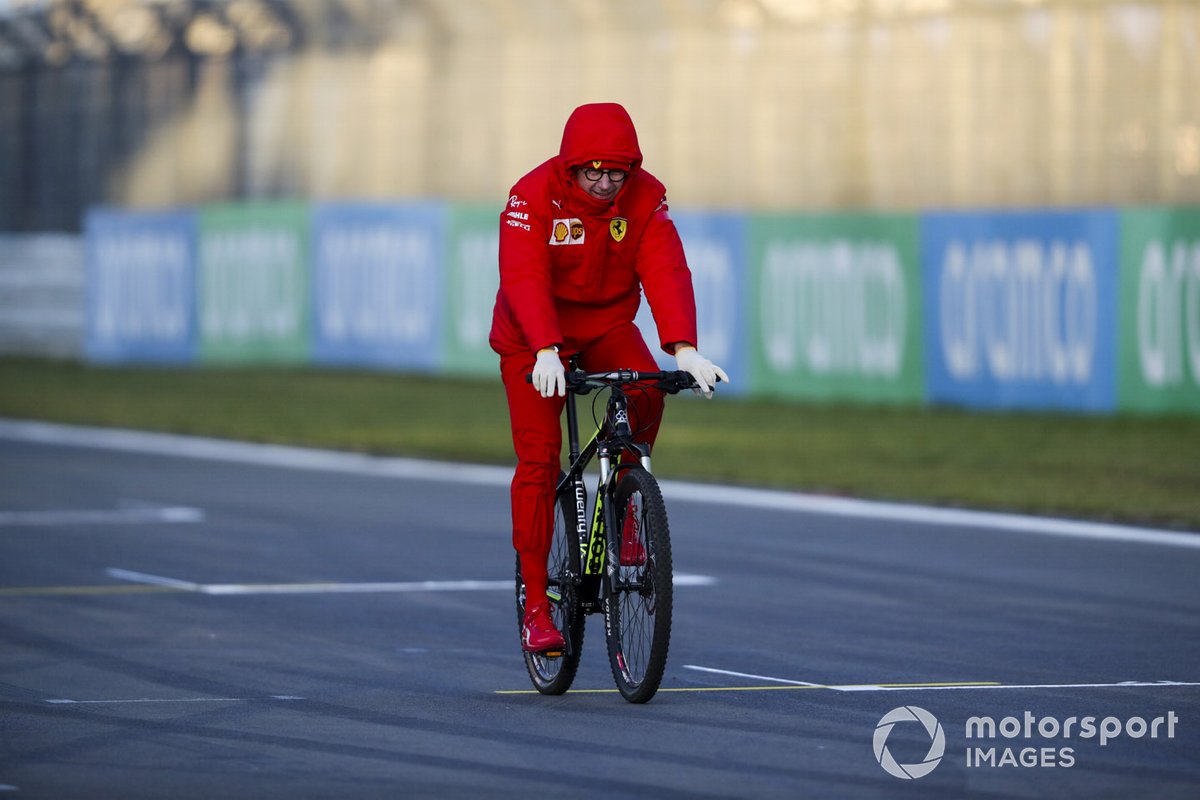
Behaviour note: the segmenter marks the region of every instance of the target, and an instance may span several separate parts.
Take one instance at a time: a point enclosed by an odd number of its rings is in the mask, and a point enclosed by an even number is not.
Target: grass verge
[[[1200,530],[1200,419],[968,413],[955,410],[830,406],[722,398],[709,402],[682,397],[669,399],[666,420],[655,453],[655,470],[661,477],[794,489],[812,492],[1148,524]],[[255,441],[499,464],[513,463],[505,400],[498,381],[435,378],[384,373],[298,369],[237,369],[104,368],[69,362],[0,358],[0,416],[173,432]]]

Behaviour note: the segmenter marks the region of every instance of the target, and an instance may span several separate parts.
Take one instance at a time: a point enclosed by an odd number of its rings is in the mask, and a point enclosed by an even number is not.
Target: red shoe
[[[620,566],[643,566],[646,562],[646,550],[639,537],[640,525],[637,506],[631,501],[627,507],[622,533],[622,540],[620,554]]]
[[[539,653],[561,652],[565,647],[565,641],[553,622],[549,602],[544,602],[536,606],[526,609],[521,633],[522,649],[528,652]]]

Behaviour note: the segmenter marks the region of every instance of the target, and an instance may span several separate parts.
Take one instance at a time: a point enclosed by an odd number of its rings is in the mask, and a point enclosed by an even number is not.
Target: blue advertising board
[[[1111,210],[1048,212],[932,213],[922,215],[921,230],[928,401],[986,409],[1045,409],[1109,413],[1115,406],[1119,215]]]
[[[445,208],[438,204],[407,204],[385,205],[349,204],[345,205],[319,205],[313,208],[313,337],[312,356],[314,363],[428,371],[440,369],[443,302],[443,254],[445,235]]]
[[[748,388],[745,348],[744,304],[746,261],[746,220],[744,214],[717,212],[672,212],[672,217],[682,240],[692,277],[696,300],[699,348],[703,354],[725,370],[731,379],[731,385],[718,391],[741,394]],[[676,369],[675,359],[659,348],[659,338],[649,305],[644,298],[635,321],[662,368]]]
[[[140,213],[95,208],[85,219],[85,256],[87,275],[87,313],[85,355],[94,362],[191,362],[195,357],[197,346],[195,308],[196,216],[193,211]]]

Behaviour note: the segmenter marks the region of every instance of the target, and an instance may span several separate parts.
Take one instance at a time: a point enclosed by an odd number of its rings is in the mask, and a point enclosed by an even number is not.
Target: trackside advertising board
[[[719,388],[719,393],[744,394],[748,388],[742,307],[744,303],[746,232],[745,215],[719,212],[676,212],[672,209],[671,214],[681,238],[692,277],[696,303],[698,345],[702,353],[723,368],[730,377],[731,385]],[[662,369],[676,369],[675,359],[661,349],[659,336],[648,301],[644,296],[635,321]]]
[[[749,282],[744,315],[751,357],[751,391],[757,394],[826,400],[844,399],[876,403],[917,403],[924,397],[921,343],[921,299],[916,216],[839,214],[833,215],[754,215],[749,218]]]
[[[1109,412],[1115,408],[1116,279],[1117,215],[1111,211],[952,213],[925,214],[921,220],[926,315],[925,330],[929,401],[980,408],[1017,408]]]
[[[195,216],[194,212],[130,213],[98,209],[88,214],[85,223],[85,255],[87,274],[87,318],[84,351],[90,360],[98,362],[189,362],[194,358],[196,347],[195,302]]]
[[[309,358],[309,238],[307,206],[297,203],[213,206],[201,209],[199,227],[199,283],[200,356],[203,361],[218,363],[303,363]]]
[[[985,410],[1013,409],[1097,413],[1200,414],[1200,207],[886,214],[763,214],[671,210],[692,271],[701,351],[725,368],[734,382],[718,394],[889,404],[943,404]],[[498,358],[487,343],[498,280],[499,204],[422,203],[248,203],[160,213],[95,209],[86,216],[87,318],[84,353],[97,363],[319,364],[497,378]],[[644,297],[636,321],[662,368],[674,368],[674,359],[661,351],[652,312]]]
[[[313,212],[313,333],[312,356],[315,363],[432,371],[440,365],[441,349],[443,207],[431,204],[395,205],[363,205],[317,205]]]
[[[1200,210],[1140,209],[1122,212],[1119,383],[1119,408],[1142,412],[1200,412]]]
[[[493,308],[499,286],[498,254],[499,244],[499,216],[503,204],[469,204],[450,207],[445,262],[445,317],[443,329],[443,367],[449,373],[466,375],[495,376],[499,374],[498,357],[488,343]]]

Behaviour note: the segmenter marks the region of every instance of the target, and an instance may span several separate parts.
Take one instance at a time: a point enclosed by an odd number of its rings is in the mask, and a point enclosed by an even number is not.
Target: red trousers
[[[520,557],[522,576],[526,585],[527,606],[544,601],[547,581],[547,559],[553,532],[554,492],[561,468],[562,434],[561,417],[566,399],[555,396],[543,398],[525,378],[533,369],[536,355],[524,352],[501,357],[501,372],[509,407],[513,440],[518,462],[511,486],[513,545]],[[579,368],[591,372],[615,369],[655,371],[659,368],[636,326],[627,322],[578,350]],[[652,445],[660,427],[664,398],[660,391],[648,389],[630,393],[630,422],[640,442]],[[580,429],[591,423],[590,405],[580,403]],[[568,342],[562,354],[564,362],[573,353]],[[581,429],[581,438],[586,440],[591,432]]]

